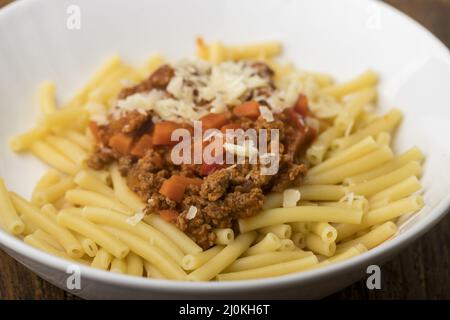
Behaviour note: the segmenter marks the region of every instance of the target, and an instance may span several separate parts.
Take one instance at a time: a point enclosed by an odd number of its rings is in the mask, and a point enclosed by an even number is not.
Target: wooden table
[[[412,245],[399,256],[382,267],[382,290],[367,290],[365,280],[358,282],[339,292],[332,295],[328,299],[450,299],[450,214],[435,227],[423,237]],[[0,250],[0,299],[78,299],[73,296],[41,279]],[[386,0],[391,4],[408,14],[423,24],[443,41],[450,48],[450,0]],[[0,7],[12,1],[10,0],[0,0]]]

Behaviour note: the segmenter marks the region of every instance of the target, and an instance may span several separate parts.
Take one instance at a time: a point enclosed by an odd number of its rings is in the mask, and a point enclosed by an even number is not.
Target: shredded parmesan
[[[141,212],[137,212],[137,213],[132,216],[131,216],[128,218],[126,220],[127,223],[133,226],[137,225],[145,216],[145,213]]]
[[[208,62],[197,60],[185,60],[176,61],[172,66],[175,73],[166,89],[170,96],[162,91],[154,89],[145,93],[136,93],[118,101],[117,105],[121,112],[136,110],[143,112],[153,111],[163,120],[181,122],[197,120],[209,112],[218,113],[225,112],[227,107],[243,103],[252,90],[264,87],[270,87],[269,79],[263,78],[257,74],[257,70],[248,62],[240,61],[227,61],[214,65]],[[197,108],[201,101],[202,106]]]
[[[258,149],[254,146],[253,141],[249,140],[246,140],[243,145],[238,145],[230,143],[227,142],[223,144],[223,146],[226,151],[236,155],[239,156],[252,158],[258,155]]]
[[[274,153],[266,153],[261,155],[260,154],[259,160],[260,158],[260,163],[264,165],[271,163],[275,158],[276,160],[277,155]]]
[[[180,122],[194,121],[209,113],[224,113],[230,108],[246,101],[251,97],[257,101],[265,101],[269,106],[260,106],[260,112],[263,118],[268,122],[274,121],[273,113],[280,113],[286,108],[294,105],[301,91],[307,95],[312,107],[318,110],[319,117],[328,118],[333,117],[341,110],[339,104],[335,99],[331,105],[327,100],[334,99],[319,94],[319,89],[314,79],[310,74],[297,72],[292,69],[282,77],[273,79],[263,76],[251,61],[225,61],[215,64],[206,61],[193,59],[183,59],[170,64],[175,73],[166,87],[166,91],[153,89],[148,92],[139,92],[117,101],[111,112],[114,119],[119,118],[129,111],[136,111],[147,115],[150,111],[157,116],[157,120]],[[100,116],[95,116],[99,122],[104,123],[107,118]],[[275,80],[276,88],[273,88],[272,80]],[[123,83],[127,86],[132,82]]]
[[[90,119],[95,122],[99,125],[106,125],[108,122],[106,109],[104,105],[99,103],[98,103],[91,102],[86,105],[86,109],[90,115]]]
[[[211,138],[216,137],[223,137],[223,133],[217,130],[218,131],[212,131],[207,135],[203,138],[203,141],[209,141]]]
[[[190,206],[186,215],[186,217],[189,221],[190,220],[194,219],[196,215],[198,210],[197,207],[193,206]]]
[[[285,189],[283,193],[283,207],[285,208],[289,208],[294,207],[296,206],[298,201],[301,199],[301,192],[295,189]]]
[[[273,122],[274,120],[273,114],[271,110],[268,107],[264,106],[259,106],[259,110],[261,115],[265,121],[269,122]]]
[[[128,79],[121,79],[120,82],[124,87],[131,87],[137,84],[132,80]]]

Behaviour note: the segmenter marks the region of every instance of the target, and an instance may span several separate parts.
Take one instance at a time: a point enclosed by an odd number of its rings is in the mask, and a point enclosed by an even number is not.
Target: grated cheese
[[[254,146],[253,141],[249,140],[246,140],[243,145],[238,145],[230,143],[227,142],[223,144],[223,146],[226,151],[236,155],[239,156],[245,157],[252,158],[258,155],[258,149]]]
[[[216,65],[200,60],[190,60],[184,59],[173,64],[175,75],[171,80],[166,88],[170,96],[162,91],[154,89],[145,93],[136,93],[118,101],[117,105],[121,112],[136,110],[143,112],[153,111],[163,120],[182,122],[197,120],[209,112],[218,113],[225,112],[228,106],[238,105],[243,102],[250,91],[258,88],[270,86],[269,79],[260,77],[252,66],[248,62],[242,61],[237,62],[227,61]],[[197,107],[201,101],[203,107]]]
[[[90,116],[90,119],[95,122],[99,125],[104,125],[108,124],[107,111],[104,105],[99,103],[90,102],[85,107],[88,112]]]
[[[186,217],[189,221],[190,220],[194,219],[198,211],[197,207],[193,206],[190,206],[186,215]]]
[[[299,190],[293,189],[285,189],[283,193],[283,207],[285,208],[289,208],[294,207],[298,204],[297,203],[301,198],[301,194]]]
[[[130,111],[136,111],[145,114],[151,111],[157,116],[157,120],[180,122],[186,122],[198,120],[203,116],[210,113],[225,113],[229,108],[240,104],[246,101],[252,96],[254,100],[267,102],[268,106],[261,106],[260,111],[263,118],[268,122],[274,121],[273,114],[282,112],[286,108],[294,105],[301,91],[311,99],[311,104],[325,118],[334,117],[340,110],[335,100],[332,106],[319,95],[319,99],[314,99],[319,91],[313,76],[292,71],[279,79],[274,78],[277,88],[273,88],[272,79],[259,75],[257,68],[253,66],[252,61],[226,61],[216,64],[198,59],[183,59],[170,64],[174,70],[174,75],[168,84],[165,91],[153,89],[148,92],[135,93],[123,99],[118,100],[116,106],[111,112],[114,118],[118,118]],[[98,118],[99,121],[104,122],[106,118]]]
[[[274,120],[273,114],[271,110],[268,107],[264,106],[259,106],[259,110],[261,115],[265,121],[269,122],[273,122]]]
[[[128,218],[126,220],[127,223],[133,226],[137,225],[145,216],[145,213],[141,212],[137,212],[137,213],[132,216],[131,216]]]

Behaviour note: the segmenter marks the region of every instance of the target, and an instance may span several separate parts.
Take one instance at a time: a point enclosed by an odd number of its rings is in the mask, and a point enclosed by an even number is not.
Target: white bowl
[[[189,283],[144,279],[109,273],[81,266],[82,289],[73,293],[85,298],[185,298],[196,299],[219,298],[314,298],[325,296],[363,277],[367,266],[386,261],[428,230],[444,216],[450,205],[450,181],[448,177],[450,161],[450,89],[450,57],[447,48],[422,27],[404,15],[378,1],[350,0],[281,1],[277,0],[190,1],[144,0],[81,0],[76,2],[81,11],[81,30],[70,30],[66,27],[67,9],[73,0],[28,0],[15,2],[0,12],[0,172],[12,190],[28,196],[34,183],[45,168],[30,156],[19,156],[12,153],[7,146],[8,137],[33,125],[37,115],[36,104],[32,103],[36,88],[42,80],[51,79],[56,82],[62,99],[67,99],[110,54],[118,52],[131,62],[140,63],[151,53],[159,52],[172,58],[193,55],[195,36],[202,35],[208,40],[222,40],[228,43],[241,43],[272,39],[281,41],[285,47],[285,56],[302,68],[331,73],[339,79],[349,78],[368,68],[374,69],[381,75],[380,100],[383,108],[395,106],[403,110],[405,117],[395,141],[395,148],[400,151],[414,145],[420,146],[427,156],[423,181],[426,207],[402,228],[400,234],[386,243],[356,258],[318,270],[263,280],[219,283]],[[66,269],[71,263],[36,250],[0,230],[0,245],[12,256],[45,279],[66,290]]]

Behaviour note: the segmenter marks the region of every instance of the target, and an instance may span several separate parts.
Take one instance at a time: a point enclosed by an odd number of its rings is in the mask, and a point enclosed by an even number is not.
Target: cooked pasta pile
[[[11,148],[18,153],[28,151],[51,167],[36,184],[30,201],[8,190],[0,177],[0,223],[1,227],[36,248],[62,258],[112,272],[152,278],[195,281],[226,281],[271,277],[322,267],[354,257],[385,242],[397,233],[397,220],[421,209],[424,204],[420,192],[421,163],[425,157],[416,146],[397,155],[390,147],[393,134],[402,117],[400,110],[393,109],[379,117],[375,112],[377,76],[370,70],[351,81],[335,84],[330,76],[297,70],[291,64],[280,64],[273,59],[282,51],[278,42],[230,47],[217,43],[208,45],[199,39],[197,46],[199,58],[215,63],[227,60],[262,59],[274,69],[277,86],[289,94],[292,90],[307,95],[315,120],[314,127],[320,133],[306,153],[306,161],[311,165],[302,185],[268,196],[261,212],[255,216],[239,220],[239,233],[236,237],[232,229],[215,229],[216,245],[204,251],[191,238],[156,214],[143,215],[145,204],[128,187],[117,166],[112,164],[107,170],[96,171],[86,167],[85,161],[92,150],[94,142],[87,125],[96,115],[92,102],[110,109],[124,84],[139,82],[164,62],[161,56],[152,56],[144,66],[136,68],[127,65],[117,56],[112,57],[94,76],[77,95],[64,106],[57,107],[54,83],[46,82],[40,88],[39,93],[42,116],[36,127],[11,139]]]

